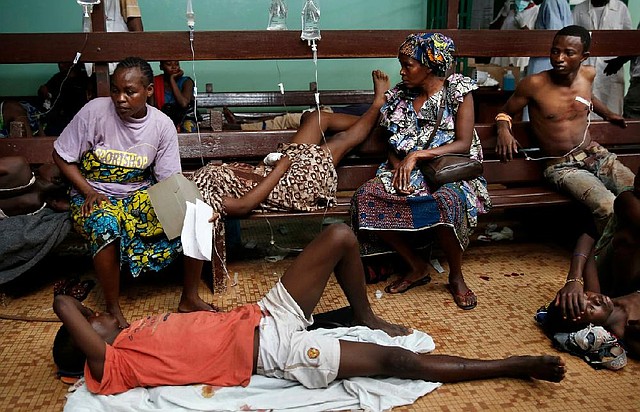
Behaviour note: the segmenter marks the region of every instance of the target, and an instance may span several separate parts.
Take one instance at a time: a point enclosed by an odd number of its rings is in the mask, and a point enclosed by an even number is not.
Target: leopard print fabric
[[[267,199],[261,206],[267,210],[306,211],[313,211],[335,206],[336,202],[337,180],[337,173],[333,164],[331,154],[318,145],[310,144],[298,144],[289,143],[279,145],[278,151],[289,157],[292,163],[289,169],[275,187]],[[267,167],[267,174],[271,171],[271,167]]]
[[[334,206],[336,202],[335,196],[337,189],[337,174],[332,162],[332,156],[319,145],[286,143],[279,146],[277,151],[288,156],[292,161],[290,168],[280,180],[268,197],[259,207],[263,210],[294,211],[312,211]],[[224,215],[222,201],[224,197],[240,198],[254,187],[266,176],[271,172],[273,168],[265,165],[254,166],[241,163],[236,163],[217,165],[210,163],[197,171],[192,178],[198,187],[206,202],[218,213]]]

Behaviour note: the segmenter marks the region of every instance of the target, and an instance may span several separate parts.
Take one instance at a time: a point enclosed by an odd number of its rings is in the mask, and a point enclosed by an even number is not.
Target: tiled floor
[[[457,308],[445,288],[445,274],[434,275],[431,283],[400,295],[385,295],[380,299],[375,298],[374,291],[383,289],[384,284],[368,285],[373,309],[390,320],[426,331],[434,337],[437,353],[484,358],[495,358],[518,354],[557,353],[534,323],[532,316],[537,308],[551,298],[564,281],[570,252],[566,245],[521,239],[515,242],[473,244],[465,256],[464,270],[469,284],[479,296],[479,306],[473,311],[463,311]],[[31,411],[62,410],[67,386],[56,379],[54,366],[50,354],[53,337],[59,326],[50,308],[53,282],[69,270],[84,273],[85,278],[91,276],[91,264],[82,261],[71,268],[56,267],[51,263],[22,279],[20,283],[1,289],[0,306],[0,411]],[[445,385],[420,399],[415,404],[395,409],[403,411],[441,410],[445,411],[504,410],[531,411],[640,410],[640,393],[637,388],[640,363],[632,360],[621,372],[595,371],[578,358],[563,355],[568,365],[567,377],[561,384],[505,379]],[[291,256],[271,264],[262,258],[229,262],[229,272],[232,278],[237,272],[238,284],[223,295],[213,296],[203,284],[201,292],[205,298],[226,309],[245,302],[253,302],[268,290],[289,264]],[[177,306],[180,290],[179,276],[148,276],[128,282],[123,288],[122,300],[125,313],[131,320],[150,313],[173,310]],[[271,222],[277,246],[303,245],[314,232],[308,228],[320,227],[320,222],[304,223],[301,232],[289,223],[281,224]],[[317,310],[324,311],[344,306],[346,301],[333,280]],[[255,240],[263,250],[269,247],[269,227],[264,225],[245,228],[244,240]],[[96,287],[84,303],[99,309],[102,304],[100,288]]]

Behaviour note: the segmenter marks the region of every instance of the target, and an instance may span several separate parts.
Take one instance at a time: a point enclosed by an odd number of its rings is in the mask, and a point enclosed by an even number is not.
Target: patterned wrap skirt
[[[166,236],[152,206],[146,189],[141,189],[124,198],[109,197],[109,202],[103,202],[100,206],[96,206],[88,216],[84,216],[81,209],[85,199],[82,195],[77,194],[71,197],[71,213],[75,228],[89,243],[92,256],[96,255],[105,247],[115,241],[119,241],[120,266],[127,266],[135,278],[145,269],[158,271],[166,267],[183,252],[180,238],[169,240]],[[103,164],[97,161],[92,152],[86,152],[79,167],[86,179],[108,182],[132,182],[147,179],[150,171]]]
[[[448,183],[433,191],[424,185],[415,195],[408,196],[391,193],[379,176],[362,185],[354,194],[351,204],[351,214],[352,226],[358,237],[363,256],[392,252],[390,248],[376,235],[376,231],[397,231],[416,232],[442,225],[452,227],[462,249],[468,247],[470,234],[477,225],[477,213],[486,213],[491,206],[490,199],[486,190],[486,183],[483,177],[467,181]],[[425,244],[414,244],[417,249]]]
[[[334,206],[336,201],[335,195],[337,190],[337,174],[332,162],[332,156],[318,145],[286,143],[279,145],[278,152],[285,154],[290,158],[292,163],[290,167],[271,192],[266,200],[261,203],[259,210],[292,211],[312,211]],[[217,165],[210,163],[198,170],[193,176],[193,180],[197,185],[205,200],[216,212],[224,216],[223,201],[224,197],[240,198],[257,185],[272,171],[272,167],[262,165],[257,166],[241,163],[237,163]]]

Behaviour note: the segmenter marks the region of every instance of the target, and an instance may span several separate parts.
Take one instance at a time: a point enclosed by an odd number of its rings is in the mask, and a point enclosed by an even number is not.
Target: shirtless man
[[[589,137],[588,118],[591,110],[613,124],[626,128],[626,123],[620,115],[613,113],[591,94],[595,73],[593,66],[583,66],[582,62],[589,57],[590,36],[586,29],[579,26],[567,26],[558,32],[554,38],[550,53],[552,69],[524,78],[496,118],[498,131],[497,152],[503,161],[509,161],[518,150],[518,144],[511,131],[511,117],[528,105],[531,127],[543,151],[547,165],[544,171],[545,177],[559,189],[569,192],[573,197],[586,205],[593,214],[600,231],[613,213],[613,200],[624,188],[633,185],[634,174],[603,147]]]
[[[64,182],[59,169],[53,164],[44,164],[34,174],[31,170],[29,164],[23,157],[18,156],[0,157],[0,219],[17,215],[32,214],[46,207],[59,211],[67,211],[69,207],[66,191],[68,187]]]
[[[137,386],[177,385],[204,383],[219,386],[247,385],[252,373],[297,381],[309,388],[325,387],[335,379],[359,376],[393,376],[403,378],[447,382],[503,377],[540,379],[557,382],[563,379],[566,367],[562,359],[555,356],[517,356],[494,360],[476,360],[444,355],[419,354],[401,348],[360,342],[347,342],[305,330],[313,321],[311,315],[323,292],[332,271],[354,310],[356,318],[374,320],[363,324],[396,334],[408,332],[373,315],[367,300],[357,238],[347,225],[332,225],[310,243],[266,296],[257,303],[243,306],[228,313],[201,312],[161,314],[132,323],[130,328],[120,330],[116,319],[111,315],[94,313],[69,296],[57,295],[54,301],[54,309],[78,347],[86,356],[85,377],[88,389],[93,393],[110,394],[122,392]]]

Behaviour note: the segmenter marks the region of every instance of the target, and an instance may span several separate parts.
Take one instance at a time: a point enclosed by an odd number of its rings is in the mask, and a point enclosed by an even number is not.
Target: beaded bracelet
[[[582,279],[578,278],[571,278],[566,280],[565,285],[571,282],[577,282],[584,286],[584,283]]]
[[[582,253],[581,253],[578,252],[573,254],[574,257],[582,257],[586,259],[588,259],[588,255],[586,255]]]

